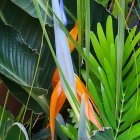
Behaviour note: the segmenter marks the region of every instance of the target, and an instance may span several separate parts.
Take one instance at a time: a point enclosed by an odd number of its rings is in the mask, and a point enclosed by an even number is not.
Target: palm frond
[[[140,39],[140,32],[136,34],[136,26],[131,30],[125,42],[124,47],[123,60],[122,77],[120,85],[121,89],[120,94],[119,105],[118,107],[119,113],[117,117],[115,117],[115,109],[116,103],[115,99],[116,95],[116,71],[117,65],[116,61],[117,57],[117,36],[115,39],[112,24],[112,20],[111,16],[109,16],[106,23],[106,35],[104,32],[100,23],[97,26],[97,31],[98,37],[92,31],[90,34],[93,48],[96,55],[93,55],[90,53],[89,61],[94,65],[94,71],[90,69],[90,78],[88,81],[89,86],[89,90],[91,94],[94,98],[97,105],[101,113],[101,118],[104,126],[109,126],[113,128],[114,132],[114,138],[120,140],[126,137],[130,140],[139,136],[140,134],[134,135],[131,133],[135,133],[138,131],[138,127],[140,118],[140,99],[139,95],[140,75],[139,76],[140,68],[140,48],[137,48],[137,44]],[[82,70],[82,75],[84,79],[85,72],[86,71]],[[93,80],[97,79],[99,80]]]

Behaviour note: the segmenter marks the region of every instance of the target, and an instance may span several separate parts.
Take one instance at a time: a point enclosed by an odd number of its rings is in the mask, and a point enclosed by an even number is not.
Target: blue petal
[[[67,21],[66,14],[64,9],[64,5],[63,0],[60,0],[60,6],[62,14],[62,21],[65,26],[67,25]]]
[[[76,97],[76,87],[75,78],[72,62],[71,56],[69,48],[69,46],[66,34],[64,32],[60,26],[58,22],[55,17],[56,16],[53,16],[54,24],[55,41],[56,51],[56,53],[59,64],[60,65],[65,76],[67,81],[71,87],[72,90]],[[52,0],[52,6],[53,10],[58,18],[63,22],[62,8],[61,10],[60,6],[60,1],[58,0]],[[60,74],[60,78],[62,85],[63,88],[67,97],[70,96],[66,86],[61,75]]]

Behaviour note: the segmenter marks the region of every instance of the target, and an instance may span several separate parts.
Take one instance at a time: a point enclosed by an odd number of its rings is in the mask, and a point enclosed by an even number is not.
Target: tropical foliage
[[[139,91],[140,79],[139,75],[140,69],[140,50],[139,46],[140,36],[140,20],[139,16],[140,12],[140,0],[127,0],[125,1],[117,0],[35,0],[0,0],[0,81],[0,139],[8,140],[12,139],[19,140],[29,139],[38,140],[50,139],[75,140],[86,140],[90,139],[97,140],[129,140],[140,139],[140,100]]]

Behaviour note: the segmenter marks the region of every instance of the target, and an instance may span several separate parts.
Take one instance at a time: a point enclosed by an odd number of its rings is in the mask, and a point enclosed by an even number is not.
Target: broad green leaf
[[[73,135],[75,140],[77,140],[78,134],[78,133],[77,129],[70,124],[66,124],[67,128],[71,131],[69,132],[72,132]]]
[[[75,140],[76,140],[73,134],[72,133],[66,126],[62,125],[61,128],[62,130],[70,139]]]
[[[91,140],[114,140],[114,139],[112,135],[111,128],[104,128],[104,130],[98,131],[93,131],[93,135],[91,136]]]
[[[0,67],[0,72],[1,76],[6,83],[10,82],[9,85],[10,89],[12,92],[16,90],[10,83],[17,84],[18,88],[18,91],[14,94],[18,94],[18,95],[23,97],[23,96],[27,99],[28,95],[27,93],[30,93],[31,87],[33,80],[34,75],[38,57],[38,54],[27,45],[26,45],[24,41],[20,35],[16,30],[9,26],[5,25],[0,21]],[[36,83],[34,87],[33,88],[31,96],[32,97],[31,100],[35,100],[40,104],[44,103],[43,104],[42,107],[44,106],[43,111],[47,110],[48,106],[47,99],[45,102],[45,98],[46,97],[42,98],[47,92],[47,90],[46,90],[36,86],[40,85]],[[33,110],[36,112],[41,112],[42,110],[35,106]],[[19,88],[21,88],[22,89],[21,94]],[[28,100],[25,100],[24,101],[25,105],[27,101]],[[7,81],[8,78],[11,81]],[[40,71],[39,73],[38,71],[38,77],[39,75]]]
[[[10,127],[5,135],[4,140],[12,140],[14,138],[16,140],[20,139],[21,140],[29,140],[27,132],[25,127],[20,123],[16,122],[17,123],[13,123]]]
[[[37,86],[48,90],[49,92],[51,89],[51,81],[54,71],[56,65],[55,64],[50,51],[48,47],[48,45],[45,39],[42,38],[42,36],[43,32],[39,22],[38,19],[33,18],[10,1],[8,0],[1,0],[0,3],[0,8],[2,13],[6,20],[7,24],[9,24],[13,26],[17,29],[27,45],[33,49],[34,49],[39,53],[41,45],[42,43],[43,47],[40,60],[40,65],[38,70],[39,72],[38,77],[39,82],[37,81],[36,81]],[[52,40],[54,39],[53,34],[53,28],[52,28],[47,25],[46,24],[46,28],[50,37]],[[54,41],[52,41],[52,45],[54,46]],[[12,12],[12,17],[11,15]],[[43,43],[42,41],[43,39]]]
[[[56,120],[56,125],[55,123],[56,127],[56,135],[58,135],[60,139],[64,140],[68,140],[67,136],[63,133],[62,129],[58,122]]]
[[[33,0],[9,0],[12,2],[23,10],[30,15],[35,18],[38,19],[38,16],[35,9],[33,2]],[[48,7],[49,6],[51,6],[51,0],[39,0],[38,2],[40,7],[41,13],[41,14],[45,20],[46,22],[46,24],[50,25],[48,26],[53,26],[53,22],[52,18],[53,18],[52,14]],[[73,23],[74,21],[72,20],[75,20],[76,12],[76,1],[74,0],[68,1],[64,0],[65,10],[67,15],[68,21],[68,23]],[[70,6],[73,5],[72,7]]]
[[[34,7],[33,0],[11,0],[11,1],[22,9],[33,17],[36,18],[38,18],[36,11]],[[47,6],[43,0],[39,0],[38,2],[39,2],[41,9],[41,13],[44,18],[45,19],[47,24],[52,25],[53,23],[52,19],[52,15],[50,11]],[[48,0],[47,0],[47,4],[51,5],[50,1]],[[46,16],[45,12],[46,10],[47,14]]]
[[[131,128],[129,128],[118,136],[117,140],[133,140],[137,138],[139,135],[140,137],[140,132],[139,134],[140,130],[140,123],[136,123],[135,125],[131,126]]]

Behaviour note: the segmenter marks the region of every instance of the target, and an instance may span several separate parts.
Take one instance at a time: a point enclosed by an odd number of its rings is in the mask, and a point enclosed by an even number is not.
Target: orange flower
[[[102,128],[102,127],[99,122],[96,116],[96,114],[94,110],[93,109],[92,105],[93,105],[96,111],[97,112],[99,113],[97,108],[93,99],[90,95],[90,94],[85,86],[79,78],[78,76],[75,76],[76,84],[76,91],[79,102],[81,103],[81,100],[83,93],[85,96],[84,95],[85,99],[85,113],[87,117],[97,128],[101,130]],[[61,85],[60,80],[59,80],[58,84],[56,86],[53,91],[51,98],[50,105],[50,127],[51,131],[52,139],[53,140],[54,136],[55,124],[55,118],[59,112],[63,105],[66,99],[66,97]]]
[[[78,31],[78,25],[77,20],[74,27],[70,32],[70,33],[74,40],[77,41]],[[70,48],[70,52],[74,52],[73,51],[75,48],[73,44],[69,38],[68,37],[68,41]]]
[[[52,86],[54,90],[53,91],[50,102],[50,125],[52,140],[54,139],[55,121],[55,119],[57,115],[62,107],[66,99],[65,93],[64,92],[62,88],[61,82],[60,81],[59,72],[57,68],[56,67],[52,80]],[[83,93],[85,96],[85,113],[87,117],[98,129],[102,129],[102,127],[98,121],[98,119],[97,119],[95,111],[98,112],[99,115],[99,112],[97,108],[93,99],[85,86],[79,78],[79,77],[75,75],[76,85],[76,94],[79,101],[81,104],[81,100]],[[77,40],[78,32],[78,26],[76,21],[74,28],[70,31],[70,33],[75,41]],[[69,44],[70,48],[70,51],[73,52],[74,48],[75,48],[73,44],[69,38],[68,39]],[[93,105],[95,109],[95,110],[94,112]],[[48,128],[48,125],[47,126]]]

